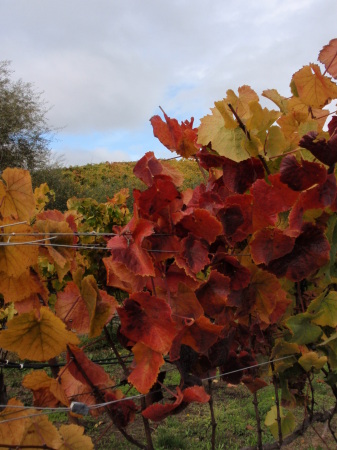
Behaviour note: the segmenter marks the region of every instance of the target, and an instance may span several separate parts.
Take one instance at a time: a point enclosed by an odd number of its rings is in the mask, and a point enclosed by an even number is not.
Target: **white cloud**
[[[316,60],[319,50],[336,35],[337,0],[225,0],[141,0],[47,0],[3,0],[0,18],[1,59],[11,59],[17,76],[34,83],[53,107],[49,114],[51,126],[64,127],[66,134],[113,133],[125,130],[137,133],[161,105],[170,116],[178,115],[180,120],[194,116],[198,118],[206,114],[215,101],[224,97],[228,88],[234,89],[243,84],[249,84],[260,94],[264,88],[277,88],[287,96],[291,75],[305,63]],[[72,152],[82,146],[74,144]],[[132,145],[130,138],[124,145]],[[97,143],[92,147],[106,147]]]
[[[94,164],[107,161],[110,162],[125,162],[131,160],[130,156],[127,152],[120,150],[114,150],[112,151],[106,148],[100,147],[102,148],[96,148],[92,150],[88,150],[69,148],[63,148],[61,152],[55,151],[53,152],[56,158],[61,157],[64,166],[79,166],[87,164]]]

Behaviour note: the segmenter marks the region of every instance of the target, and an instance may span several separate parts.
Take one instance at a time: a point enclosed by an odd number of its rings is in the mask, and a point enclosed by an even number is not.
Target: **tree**
[[[0,170],[2,171],[7,167],[19,167],[31,170],[45,168],[50,162],[51,153],[49,147],[52,131],[48,125],[46,118],[47,109],[46,104],[41,98],[41,94],[35,91],[33,85],[22,80],[14,81],[11,78],[10,61],[0,61]]]

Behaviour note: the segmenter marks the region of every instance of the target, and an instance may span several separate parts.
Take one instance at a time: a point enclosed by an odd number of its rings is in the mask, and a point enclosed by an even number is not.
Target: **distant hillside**
[[[97,164],[88,164],[84,166],[75,166],[67,168],[61,168],[39,171],[32,174],[34,187],[45,182],[55,191],[55,200],[48,205],[52,209],[66,210],[66,201],[72,197],[84,198],[89,197],[93,198],[99,202],[105,202],[107,197],[111,197],[117,192],[123,188],[129,188],[131,198],[129,206],[132,206],[132,192],[134,188],[142,190],[146,188],[145,184],[134,176],[133,171],[136,162],[108,162]],[[184,176],[184,180],[183,189],[194,187],[201,182],[202,176],[196,162],[192,160],[171,160],[167,163],[181,171]]]

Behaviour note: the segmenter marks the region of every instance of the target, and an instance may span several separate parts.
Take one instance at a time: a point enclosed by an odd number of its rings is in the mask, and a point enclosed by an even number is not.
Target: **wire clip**
[[[70,407],[70,411],[76,414],[83,415],[88,415],[89,413],[89,408],[86,404],[79,402],[71,402]]]

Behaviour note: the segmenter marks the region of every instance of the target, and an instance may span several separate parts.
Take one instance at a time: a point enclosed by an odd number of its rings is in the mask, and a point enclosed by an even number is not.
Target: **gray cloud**
[[[2,46],[0,59],[11,59],[17,76],[28,81],[33,81],[53,107],[49,114],[51,124],[56,127],[65,127],[64,132],[71,133],[139,129],[162,105],[168,114],[189,118],[191,115],[206,114],[214,101],[223,97],[227,89],[249,84],[260,93],[263,89],[275,87],[287,95],[291,74],[307,62],[316,60],[318,52],[336,33],[337,0],[261,0],[246,1],[200,0],[56,0],[3,0],[0,21],[0,31]]]

